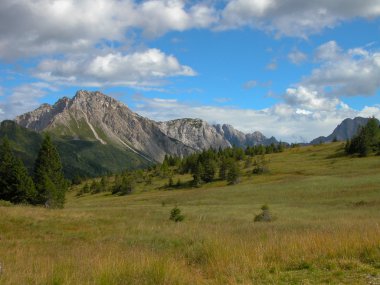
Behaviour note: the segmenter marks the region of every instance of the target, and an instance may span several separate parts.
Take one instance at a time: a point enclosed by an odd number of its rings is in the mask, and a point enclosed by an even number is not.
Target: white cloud
[[[165,54],[161,51],[157,49],[149,49],[144,51],[127,54],[117,53],[109,53],[104,55],[75,57],[63,60],[45,60],[40,63],[35,72],[36,76],[47,81],[63,84],[93,86],[116,85],[122,86],[143,87],[156,86],[161,84],[163,79],[174,76],[193,76],[197,73],[186,65],[181,65],[174,56]]]
[[[136,12],[138,19],[136,23],[137,26],[142,28],[147,35],[152,36],[158,36],[170,30],[183,31],[192,28],[207,28],[213,23],[217,21],[217,15],[214,9],[201,4],[197,4],[191,7],[187,11],[185,8],[185,1],[179,0],[166,0],[164,1],[152,0],[144,2],[136,8]]]
[[[288,59],[294,64],[298,65],[302,63],[307,60],[307,55],[304,53],[296,49],[297,50],[294,50],[288,54]]]
[[[335,41],[330,41],[324,44],[323,44],[316,49],[315,54],[315,58],[320,61],[331,60],[337,59],[342,51],[342,50]]]
[[[110,41],[125,42],[127,31],[140,28],[145,34],[153,37],[161,35],[168,31],[182,31],[193,28],[205,28],[218,20],[214,9],[201,4],[187,5],[184,0],[152,0],[143,2],[130,0],[83,0],[79,1],[73,0],[39,0],[35,1],[23,0],[1,0],[0,5],[0,58],[9,58],[28,57],[38,55],[84,51],[92,48],[97,44],[102,44],[104,40]]]
[[[230,0],[223,11],[220,29],[229,29],[244,26],[248,26],[269,31],[274,32],[280,36],[287,36],[306,37],[310,34],[319,32],[326,28],[331,28],[343,21],[358,17],[363,18],[371,18],[380,16],[380,2],[376,0],[365,0],[361,1],[353,0],[339,0],[331,1],[317,0],[313,1],[287,0]]]
[[[18,86],[12,89],[9,95],[4,92],[3,98],[0,99],[0,120],[8,119],[12,119],[16,116],[36,108],[40,105],[39,99],[45,96],[48,92],[53,90],[57,90],[56,88],[46,83],[40,82],[36,82]]]
[[[334,41],[330,41],[317,48],[315,54],[315,58],[319,66],[313,69],[310,75],[306,76],[294,87],[288,88],[283,96],[286,104],[308,111],[322,110],[329,111],[333,111],[338,108],[343,109],[348,109],[348,106],[342,102],[342,97],[357,96],[368,96],[375,95],[380,88],[380,53],[374,52],[370,52],[362,48],[356,48],[345,51]]]
[[[336,106],[341,102],[336,98],[329,98],[324,96],[320,94],[315,90],[311,90],[304,86],[299,86],[296,88],[288,88],[284,97],[286,103],[292,106],[300,107],[304,109],[311,110],[321,110],[330,111],[335,110]]]
[[[266,65],[266,69],[269,70],[273,71],[277,69],[278,67],[276,60],[272,60],[271,62]]]
[[[243,88],[247,90],[251,89],[257,86],[258,85],[258,81],[256,80],[250,80],[248,81],[243,84]]]
[[[137,31],[141,31],[145,35],[151,37],[158,37],[170,31],[182,31],[199,28],[206,29],[230,29],[247,26],[272,32],[278,35],[304,37],[330,27],[334,27],[341,22],[355,18],[374,18],[380,16],[380,4],[378,0],[341,0],[329,1],[321,0],[311,1],[289,0],[228,0],[225,6],[215,4],[215,1],[157,0],[140,1],[136,0],[38,0],[34,1],[26,0],[1,0],[0,5],[0,58],[7,59],[42,55],[83,52],[91,50],[96,46],[106,46],[111,42],[129,44],[131,40],[128,36]]]
[[[362,48],[356,48],[343,51],[333,40],[317,48],[316,57],[322,64],[313,70],[310,75],[306,77],[302,80],[302,84],[329,94],[332,96],[370,96],[376,94],[380,87],[380,53],[376,52],[370,52]]]

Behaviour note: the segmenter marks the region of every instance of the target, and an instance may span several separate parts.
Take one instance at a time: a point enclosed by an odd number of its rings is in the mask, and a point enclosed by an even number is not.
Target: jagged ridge
[[[278,143],[275,138],[267,138],[258,131],[251,134],[245,134],[228,125],[211,125],[200,119],[180,119],[164,122],[156,122],[132,112],[126,105],[114,99],[99,92],[90,92],[81,90],[71,99],[65,97],[57,101],[53,106],[44,104],[37,109],[17,117],[15,121],[20,125],[38,132],[48,131],[59,137],[75,140],[96,141],[104,145],[113,145],[122,149],[127,149],[136,153],[148,160],[160,161],[164,158],[165,154],[181,156],[187,155],[195,151],[211,148],[225,148],[233,145],[242,147],[263,144]]]

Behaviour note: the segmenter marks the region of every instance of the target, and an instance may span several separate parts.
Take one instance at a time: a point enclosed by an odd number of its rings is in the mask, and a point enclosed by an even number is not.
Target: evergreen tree
[[[16,158],[16,176],[18,192],[22,195],[19,197],[23,199],[18,201],[23,202],[34,204],[36,200],[37,193],[35,187],[32,177],[29,174],[22,161],[21,160]]]
[[[198,187],[200,186],[202,182],[202,178],[204,171],[203,165],[199,162],[198,163],[194,171],[193,172],[193,182],[192,180],[193,186]]]
[[[380,133],[379,124],[378,120],[374,118],[370,118],[366,125],[360,129],[358,133],[351,141],[346,143],[345,151],[349,154],[353,154],[357,153],[361,156],[366,156],[372,152],[379,151],[380,137]]]
[[[129,194],[133,191],[134,187],[134,182],[131,176],[127,175],[124,175],[122,179],[116,182],[112,190],[112,194],[116,194],[123,195]]]
[[[225,180],[227,176],[228,163],[226,158],[225,160],[224,157],[221,161],[219,171],[219,177],[221,180]]]
[[[201,179],[207,183],[212,182],[214,179],[216,171],[217,166],[215,161],[212,159],[206,159],[203,164],[203,171],[201,174]]]
[[[227,182],[230,184],[234,184],[238,183],[240,175],[240,170],[238,165],[235,161],[231,161],[228,165]]]
[[[95,180],[93,180],[93,182],[91,184],[90,188],[91,194],[95,194],[100,193],[102,189],[101,188],[101,184]]]
[[[30,177],[22,161],[15,157],[11,149],[10,144],[7,138],[4,138],[2,144],[0,148],[0,199],[9,201],[13,203],[29,202],[33,202],[35,197],[35,190],[33,182]]]
[[[34,170],[34,175],[37,194],[37,204],[44,204],[48,207],[57,208],[62,208],[65,200],[65,193],[68,187],[68,184],[64,177],[62,169],[62,164],[58,152],[53,144],[49,135],[46,135],[43,141],[36,160]]]

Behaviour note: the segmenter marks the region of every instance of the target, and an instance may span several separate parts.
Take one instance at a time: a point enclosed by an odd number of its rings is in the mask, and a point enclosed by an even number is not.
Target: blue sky
[[[127,104],[133,111],[156,120],[166,120],[184,117],[202,118],[211,123],[228,123],[245,132],[262,131],[265,135],[288,141],[308,141],[320,135],[327,135],[345,118],[359,116],[380,116],[380,0],[337,0],[333,1],[267,0],[184,1],[180,0],[145,1],[123,0],[36,0],[3,0],[0,4],[0,119],[11,119],[18,115],[36,108],[42,103],[52,104],[62,96],[72,97],[78,89],[99,90]]]

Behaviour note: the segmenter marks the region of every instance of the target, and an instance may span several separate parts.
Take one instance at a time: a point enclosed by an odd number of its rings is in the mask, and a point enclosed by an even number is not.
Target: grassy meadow
[[[167,180],[154,180],[152,185],[138,185],[138,191],[129,195],[120,197],[105,193],[76,197],[77,188],[73,188],[67,195],[67,202],[64,209],[54,210],[28,206],[0,206],[0,284],[235,284],[380,284],[380,157],[354,158],[341,156],[342,142],[323,145],[294,148],[281,153],[267,155],[269,172],[261,175],[244,175],[240,184],[229,186],[223,181],[217,181],[202,187],[176,190],[155,190]],[[254,223],[253,219],[264,203],[268,205],[275,220],[268,223]],[[184,222],[176,223],[169,220],[170,211],[177,204],[185,217]],[[182,181],[191,179],[190,175],[180,177]],[[252,172],[246,168],[243,173]]]

